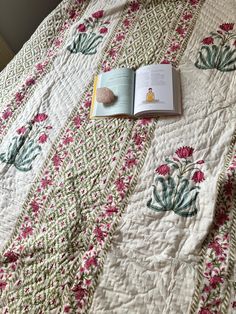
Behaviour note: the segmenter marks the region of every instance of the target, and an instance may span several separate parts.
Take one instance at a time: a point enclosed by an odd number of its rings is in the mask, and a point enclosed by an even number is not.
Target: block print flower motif
[[[81,53],[85,55],[92,55],[97,52],[97,48],[102,41],[104,37],[108,31],[108,24],[111,22],[108,20],[104,20],[104,13],[103,9],[93,13],[88,19],[84,19],[83,23],[78,25],[77,30],[79,33],[73,41],[67,48],[71,53]]]
[[[26,124],[27,125],[22,126],[16,130],[17,135],[13,137],[8,147],[7,152],[3,153],[0,153],[0,162],[5,163],[9,165],[14,165],[17,170],[26,172],[32,169],[32,163],[42,150],[41,145],[48,141],[48,133],[52,126],[46,126],[46,121],[48,117],[46,113],[37,113],[31,121]]]
[[[153,187],[153,194],[151,199],[147,202],[147,206],[151,209],[159,212],[172,211],[176,214],[183,217],[190,217],[196,215],[198,211],[196,204],[197,197],[200,189],[199,184],[205,180],[204,172],[198,167],[205,162],[201,160],[195,162],[191,160],[194,150],[192,147],[184,146],[177,149],[172,159],[166,158],[165,163],[158,166],[155,170],[158,176],[156,178]]]
[[[219,29],[215,32],[211,32],[210,36],[206,37],[201,41],[202,45],[198,54],[197,61],[195,62],[195,66],[200,69],[216,69],[223,72],[232,71],[236,70],[236,32],[232,29],[234,29],[234,23],[224,23],[219,25]]]

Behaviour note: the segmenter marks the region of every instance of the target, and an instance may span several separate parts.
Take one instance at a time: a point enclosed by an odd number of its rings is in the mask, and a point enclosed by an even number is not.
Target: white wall
[[[37,27],[41,22],[62,0],[0,0],[0,32],[10,47],[15,53],[19,51],[22,46],[29,38]]]

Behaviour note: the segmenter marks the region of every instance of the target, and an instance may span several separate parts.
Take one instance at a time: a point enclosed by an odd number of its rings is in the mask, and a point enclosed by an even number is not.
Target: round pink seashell
[[[116,97],[112,91],[108,88],[104,87],[100,88],[98,88],[96,92],[96,101],[99,103],[107,104],[111,104],[115,101]]]

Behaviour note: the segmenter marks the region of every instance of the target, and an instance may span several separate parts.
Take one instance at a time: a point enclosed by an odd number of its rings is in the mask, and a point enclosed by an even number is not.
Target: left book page
[[[135,72],[131,69],[121,68],[102,73],[95,77],[93,93],[92,104],[90,114],[90,118],[114,116],[128,116],[133,115],[134,95],[134,88]],[[116,99],[114,103],[107,105],[100,103],[96,102],[96,89],[106,87],[110,89],[116,97]]]

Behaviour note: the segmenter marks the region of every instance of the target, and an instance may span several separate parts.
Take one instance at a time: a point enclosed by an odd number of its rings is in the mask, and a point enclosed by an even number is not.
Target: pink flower
[[[64,308],[64,313],[69,313],[71,309],[72,308],[68,305],[65,305]]]
[[[195,171],[193,175],[192,180],[196,183],[200,183],[205,180],[204,173],[200,170],[196,171]]]
[[[80,285],[75,286],[72,290],[75,294],[75,297],[77,301],[79,301],[83,300],[83,299],[86,295],[87,294],[87,290],[82,288]]]
[[[165,175],[164,176],[170,173],[170,168],[167,164],[163,164],[161,165],[157,168],[156,168],[155,172],[156,172],[161,175]]]
[[[11,250],[7,251],[4,255],[4,257],[6,257],[8,262],[10,263],[15,262],[18,260],[19,256],[19,254],[18,254],[13,251],[9,251]]]
[[[233,194],[233,185],[231,181],[229,180],[225,183],[224,187],[225,195],[230,196],[234,195]]]
[[[31,78],[29,78],[30,79],[27,79],[25,84],[27,85],[25,86],[30,86],[35,84],[35,79]]]
[[[229,221],[229,217],[226,213],[222,212],[221,212],[217,214],[216,215],[216,225],[220,226],[224,225],[226,221]]]
[[[33,230],[32,227],[24,227],[22,233],[23,238],[26,238],[33,234]]]
[[[218,275],[214,276],[210,279],[210,283],[214,290],[217,286],[217,285],[224,282],[222,277],[220,276],[216,276]]]
[[[113,215],[113,214],[118,212],[118,208],[112,205],[108,205],[107,207],[106,205],[106,214],[109,216]]]
[[[220,305],[222,301],[221,302],[221,298],[217,298],[219,299],[215,299],[213,302],[213,305],[218,306]]]
[[[226,32],[227,32],[231,30],[233,30],[234,27],[234,23],[224,23],[219,26],[221,30],[225,31]]]
[[[125,38],[124,34],[120,34],[122,33],[116,35],[116,39],[117,41],[121,41]]]
[[[38,72],[42,72],[43,71],[45,67],[42,63],[38,63],[36,66],[36,68]]]
[[[44,133],[40,135],[38,141],[38,142],[42,144],[46,142],[48,138],[47,134]]]
[[[170,49],[173,53],[174,52],[180,49],[180,44],[178,43],[172,43],[171,47],[170,45]]]
[[[57,38],[56,40],[55,38],[54,44],[57,48],[58,47],[61,45],[61,40]]]
[[[130,25],[130,20],[126,19],[123,21],[123,23],[125,27],[129,27]]]
[[[73,120],[74,123],[77,128],[80,128],[81,126],[81,121],[82,123],[80,116],[76,116]]]
[[[236,39],[233,43],[234,46],[236,46]]]
[[[216,241],[212,241],[208,246],[208,247],[213,249],[214,250],[216,255],[218,256],[223,254],[223,249],[221,245],[220,246],[219,242]]]
[[[77,30],[79,30],[81,32],[86,32],[86,28],[85,24],[79,24],[77,28]]]
[[[191,13],[186,13],[183,17],[184,20],[189,20],[193,17]]]
[[[18,92],[15,94],[15,98],[17,102],[21,102],[23,100],[24,96],[22,93]]]
[[[94,229],[94,233],[98,241],[100,242],[104,240],[104,235],[102,230],[98,227]]]
[[[169,64],[171,63],[167,60],[165,59],[161,61],[161,64]]]
[[[179,158],[183,158],[185,159],[192,156],[194,149],[192,147],[184,146],[176,150],[176,152],[175,152]]]
[[[37,113],[33,120],[33,122],[37,122],[35,123],[40,122],[41,122],[45,121],[48,117],[48,115],[44,113],[39,113],[38,115]]]
[[[63,144],[65,145],[69,144],[73,142],[73,138],[69,136],[66,136],[63,140]]]
[[[96,19],[102,18],[104,14],[104,10],[99,10],[101,11],[98,11],[92,14],[92,17]]]
[[[182,28],[183,27],[178,27],[176,30],[177,33],[181,35],[184,35],[186,33],[186,29]]]
[[[143,125],[147,125],[151,123],[152,123],[152,119],[150,118],[144,118],[139,120],[139,124],[145,126]]]
[[[91,284],[91,280],[88,280],[88,278],[85,282],[86,286],[90,286]]]
[[[43,189],[47,188],[48,186],[52,185],[52,180],[49,179],[45,177],[45,179],[44,177],[41,181],[41,185]]]
[[[213,314],[213,312],[211,312],[208,308],[204,307],[205,308],[201,308],[198,314]]]
[[[37,201],[35,200],[34,200],[30,203],[31,209],[32,207],[33,212],[37,213],[39,210],[39,205]]]
[[[200,160],[196,162],[198,163],[196,164],[204,164],[204,160]]]
[[[134,157],[126,157],[125,162],[125,166],[130,169],[131,168],[136,165],[137,165],[137,159]]]
[[[86,100],[84,104],[85,108],[90,108],[91,106],[91,100]]]
[[[125,191],[126,187],[126,185],[123,180],[123,178],[120,178],[116,180],[115,183],[117,190],[117,191],[121,192]]]
[[[17,129],[16,133],[17,132],[19,134],[24,134],[26,131],[26,127],[24,126],[20,127],[22,128]]]
[[[0,281],[0,290],[4,290],[7,284],[5,281],[1,280]]]
[[[5,121],[6,120],[10,117],[12,116],[12,111],[9,109],[8,109],[4,111],[2,117]]]
[[[55,154],[52,159],[53,163],[55,167],[59,167],[62,161],[62,158],[57,154]]]
[[[209,286],[205,285],[204,290],[203,288],[204,292],[208,293],[211,292],[212,288],[213,287]]]
[[[132,1],[130,5],[130,8],[132,12],[134,12],[138,11],[140,6],[138,2],[134,1]]]
[[[69,17],[70,19],[74,19],[76,16],[76,10],[75,9],[71,9],[69,12]]]
[[[208,45],[213,44],[214,43],[214,39],[211,37],[207,37],[203,39],[202,42],[203,44]]]
[[[142,144],[144,140],[144,136],[140,135],[141,134],[136,133],[133,138],[134,141],[137,146],[143,145]]]
[[[90,257],[92,258],[88,258],[85,263],[84,267],[87,269],[88,269],[92,266],[96,266],[95,267],[97,266],[97,261],[95,257]]]
[[[103,27],[99,30],[100,34],[104,34],[108,32],[108,28],[104,27]]]
[[[189,0],[190,4],[194,6],[198,4],[199,0]]]
[[[112,48],[113,49],[108,50],[110,51],[108,52],[110,57],[115,57],[117,52],[116,50]]]

